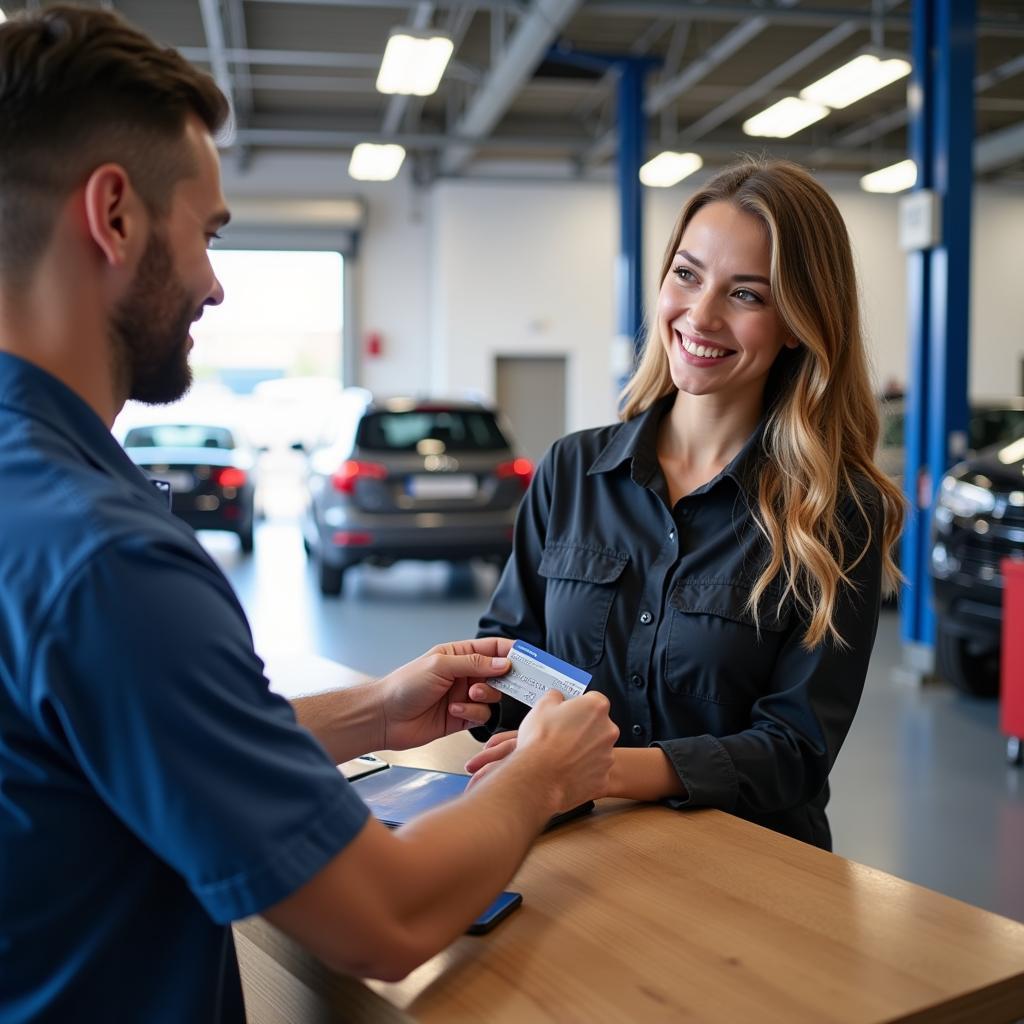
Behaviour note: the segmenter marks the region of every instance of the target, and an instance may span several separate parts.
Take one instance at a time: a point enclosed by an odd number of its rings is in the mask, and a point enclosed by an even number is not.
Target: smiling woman
[[[608,795],[667,802],[676,807],[716,806],[828,849],[827,778],[858,705],[874,637],[881,594],[899,575],[889,556],[902,522],[902,498],[872,462],[879,427],[859,322],[857,289],[847,231],[831,198],[806,170],[785,162],[747,162],[720,173],[687,202],[671,234],[661,272],[658,304],[638,368],[624,391],[620,425],[577,433],[556,443],[540,465],[517,519],[514,552],[480,625],[481,634],[519,637],[593,673],[591,688],[607,694],[621,735]],[[515,746],[514,736],[499,732],[470,767],[480,769]],[[487,729],[515,728],[523,709],[505,699]]]

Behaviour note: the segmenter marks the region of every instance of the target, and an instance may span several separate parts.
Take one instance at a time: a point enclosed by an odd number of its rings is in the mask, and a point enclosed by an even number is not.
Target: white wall
[[[982,397],[998,397],[1017,393],[1021,383],[1021,360],[1024,355],[1024,255],[1024,191],[992,188],[980,191],[975,200],[971,282],[971,338],[970,387],[972,395]]]
[[[613,274],[613,210],[606,185],[500,185],[478,182],[446,182],[435,188],[432,244],[435,354],[432,381],[437,390],[455,392],[475,388],[494,396],[494,366],[497,355],[567,355],[567,426],[572,430],[609,421],[615,412],[610,359],[614,319]]]
[[[443,181],[424,193],[406,179],[376,187],[350,181],[336,157],[319,156],[255,164],[246,179],[226,174],[228,195],[280,193],[294,195],[362,195],[368,203],[368,222],[357,261],[358,331],[380,330],[385,345],[382,358],[362,360],[362,384],[383,392],[422,390],[455,393],[471,388],[493,397],[495,356],[565,354],[568,358],[568,429],[606,422],[615,414],[610,359],[615,328],[614,266],[618,229],[615,188],[608,183],[518,183],[475,181]],[[1024,351],[1024,288],[1019,279],[1020,239],[1024,237],[1024,193],[979,187],[975,200],[971,316],[971,394],[992,397],[1016,393],[1020,378],[1019,363]],[[897,245],[897,198],[866,195],[852,181],[828,183],[848,224],[861,281],[863,312],[877,383],[906,379],[906,258]],[[645,226],[645,269],[653,294],[662,252],[678,210],[693,185],[685,182],[674,189],[647,192]]]

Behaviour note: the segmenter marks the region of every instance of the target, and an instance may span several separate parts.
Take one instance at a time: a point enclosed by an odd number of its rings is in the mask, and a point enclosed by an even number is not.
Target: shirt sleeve
[[[270,691],[241,610],[220,572],[181,546],[141,542],[111,546],[92,556],[75,574],[49,614],[27,669],[31,710],[41,730],[74,761],[111,812],[158,857],[180,874],[214,921],[225,923],[260,911],[293,893],[360,832],[369,812],[310,733],[299,726],[289,703]]]
[[[489,604],[478,624],[477,637],[496,636],[522,640],[541,648],[545,647],[546,631],[544,611],[545,599],[545,583],[537,571],[544,549],[551,501],[554,449],[550,449],[538,464],[537,470],[517,513],[514,531],[513,551],[505,566]],[[504,696],[488,723],[470,730],[473,737],[485,742],[495,731],[518,728],[528,709],[519,702]]]
[[[870,546],[850,574],[851,584],[840,586],[834,622],[847,647],[842,648],[829,638],[810,652],[801,643],[807,624],[799,621],[790,633],[776,662],[768,689],[752,706],[750,729],[720,738],[708,735],[659,741],[653,744],[666,752],[687,791],[687,797],[667,801],[674,808],[712,806],[746,816],[766,815],[804,805],[822,791],[858,707],[874,641],[881,601],[882,525],[880,510],[874,509]],[[861,552],[868,536],[863,517],[850,498],[842,509],[850,533],[846,551]]]

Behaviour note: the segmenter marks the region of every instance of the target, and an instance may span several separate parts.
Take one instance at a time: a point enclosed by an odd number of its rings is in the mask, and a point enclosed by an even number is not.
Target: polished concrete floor
[[[830,810],[836,853],[1024,922],[1024,770],[1007,767],[996,703],[967,700],[941,684],[916,690],[890,681],[890,671],[899,659],[898,617],[892,610],[883,612],[862,706],[832,775],[833,795]],[[259,527],[254,557],[242,558],[233,537],[204,533],[203,539],[232,581],[251,619],[257,650],[264,656],[311,651],[379,676],[442,641],[470,637],[496,578],[493,569],[454,570],[444,563],[401,563],[390,569],[358,569],[348,577],[341,599],[321,599],[304,555],[298,529],[289,517],[276,517]]]

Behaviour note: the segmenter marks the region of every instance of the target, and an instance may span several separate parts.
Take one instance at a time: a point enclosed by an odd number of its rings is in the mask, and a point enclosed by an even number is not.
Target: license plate
[[[186,472],[182,472],[167,471],[159,474],[153,474],[155,479],[162,480],[166,482],[170,485],[172,492],[181,493],[190,491],[194,488],[195,482],[193,475]]]
[[[407,481],[407,490],[411,497],[438,499],[475,497],[478,490],[478,483],[475,476],[467,474],[448,474],[444,475],[421,475],[409,477]]]

